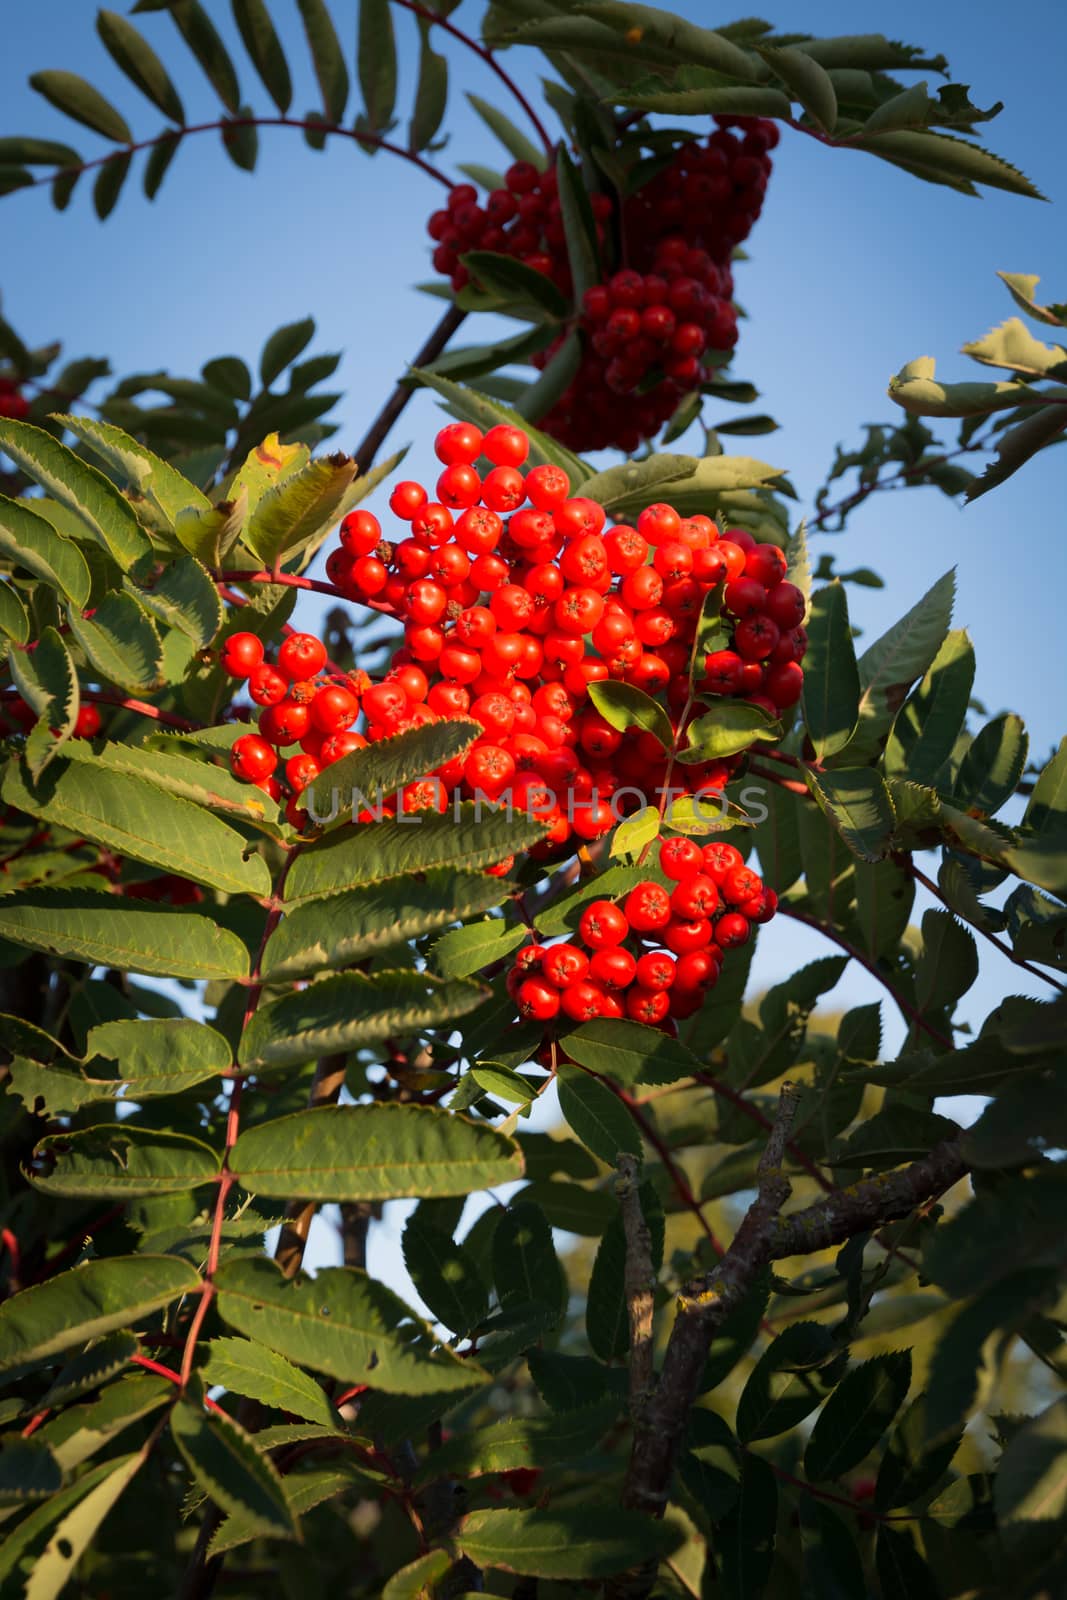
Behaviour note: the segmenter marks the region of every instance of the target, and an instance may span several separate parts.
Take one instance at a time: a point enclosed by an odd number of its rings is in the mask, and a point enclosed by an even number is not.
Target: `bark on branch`
[[[619,1154],[617,1165],[616,1194],[619,1200],[626,1246],[624,1284],[630,1334],[629,1390],[631,1414],[636,1416],[647,1402],[653,1387],[653,1318],[656,1277],[652,1256],[651,1236],[643,1211],[637,1185],[638,1161],[632,1154]]]

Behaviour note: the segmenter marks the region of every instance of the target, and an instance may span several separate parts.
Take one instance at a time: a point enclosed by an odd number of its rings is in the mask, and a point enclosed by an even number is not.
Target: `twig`
[[[1034,977],[1047,983],[1061,993],[1067,992],[1067,986],[1018,955],[993,932],[968,918],[966,923],[978,932],[1004,956],[1014,964]],[[955,916],[960,915],[946,898],[937,883],[916,866],[910,854],[904,852],[894,855],[894,861],[916,881],[920,884]]]
[[[412,397],[413,389],[407,381],[400,381],[396,386],[354,453],[354,457],[360,473],[367,472],[392,428]],[[412,366],[421,368],[439,356],[468,314],[451,304],[435,329],[413,359]]]
[[[412,0],[393,0],[398,4],[449,34],[475,53],[498,77],[527,115],[541,140],[547,156],[551,159],[555,147],[532,105],[510,75],[501,67],[492,51],[454,25],[443,16]]]
[[[677,1311],[657,1388],[635,1425],[634,1441],[622,1501],[628,1507],[662,1517],[668,1499],[675,1462],[699,1388],[710,1343],[716,1330],[742,1300],[771,1255],[775,1224],[791,1187],[782,1170],[786,1145],[799,1102],[800,1088],[789,1081],[782,1086],[775,1120],[758,1167],[758,1192],[726,1253],[705,1278],[688,1285],[678,1298]]]
[[[618,1156],[615,1189],[619,1201],[626,1244],[624,1287],[630,1331],[630,1353],[629,1384],[631,1414],[636,1417],[647,1402],[653,1388],[653,1317],[656,1276],[652,1256],[651,1236],[642,1208],[637,1184],[638,1170],[637,1157],[624,1152]]]
[[[704,1215],[700,1203],[694,1195],[684,1172],[675,1160],[669,1147],[639,1103],[607,1077],[597,1077],[599,1081],[621,1100],[644,1136],[656,1151],[682,1204],[696,1219],[716,1256],[722,1257],[724,1249]]]
[[[58,177],[85,173],[166,143],[175,143],[189,135],[215,131],[224,132],[240,128],[285,127],[314,132],[318,136],[338,136],[397,155],[448,188],[453,188],[453,180],[417,154],[378,135],[339,125],[284,116],[254,117],[232,117],[171,129],[150,139],[121,145],[104,156],[70,166],[60,167],[20,185],[14,192],[53,183]]]
[[[85,689],[79,685],[80,698],[86,702],[114,706],[147,717],[184,732],[197,731],[201,725],[137,699],[133,699],[111,691]],[[21,696],[17,690],[6,690],[0,693],[0,701],[20,700]]]
[[[806,914],[781,901],[778,907],[780,913],[817,931],[852,957],[887,990],[906,1021],[920,1028],[947,1051],[954,1048],[952,1041],[930,1024],[920,1011],[898,993],[890,980],[869,957],[833,927]]]
[[[771,1242],[771,1259],[815,1252],[840,1243],[857,1234],[909,1215],[917,1205],[942,1193],[964,1177],[969,1169],[963,1155],[958,1135],[937,1144],[928,1155],[900,1170],[865,1178],[776,1223]]]

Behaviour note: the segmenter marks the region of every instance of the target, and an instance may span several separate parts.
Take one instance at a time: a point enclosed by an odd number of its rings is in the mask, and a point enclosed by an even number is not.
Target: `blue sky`
[[[737,445],[788,469],[808,504],[839,441],[859,442],[861,423],[895,418],[885,382],[906,360],[936,354],[943,377],[978,376],[958,347],[1014,312],[995,269],[1039,273],[1049,299],[1067,299],[1059,53],[1040,42],[1059,37],[1060,7],[1037,0],[1017,29],[991,4],[821,0],[818,6],[771,0],[761,10],[776,26],[829,33],[879,31],[943,52],[979,106],[1005,100],[1005,112],[986,129],[991,147],[1027,172],[1054,203],[1046,205],[991,191],[979,201],[923,184],[863,154],[833,151],[786,130],[762,219],[748,245],[753,260],[738,272],[738,294],[748,313],[735,370],[756,382],[781,432]],[[155,203],[148,204],[135,177],[108,223],[97,222],[84,185],[66,215],[55,214],[44,190],[6,197],[1,289],[5,315],[34,343],[60,338],[69,354],[108,354],[117,372],[162,366],[188,376],[213,355],[234,351],[253,361],[266,335],[279,324],[312,313],[320,324],[315,349],[343,349],[340,445],[353,448],[389,386],[439,314],[439,304],[408,288],[430,274],[424,220],[438,202],[436,185],[391,157],[365,158],[350,143],[317,155],[291,130],[266,130],[257,174],[248,177],[223,158],[214,133],[188,140]],[[877,497],[855,517],[848,535],[815,543],[840,552],[840,566],[873,565],[888,581],[885,591],[852,590],[853,619],[870,638],[905,610],[948,566],[961,566],[956,624],[970,628],[979,654],[975,691],[993,712],[1010,706],[1026,715],[1036,753],[1047,753],[1062,730],[1063,452],[1050,453],[967,511],[929,490]],[[105,149],[91,133],[72,127],[25,86],[28,73],[47,66],[81,71],[122,106],[140,138],[161,131],[161,117],[118,73],[96,38],[83,0],[35,0],[7,20],[0,78],[3,130],[68,139],[90,155]],[[439,163],[504,160],[462,97],[465,89],[494,97],[496,83],[473,56],[451,47],[450,141]],[[165,13],[136,19],[171,68],[192,118],[212,115],[213,99]],[[774,927],[762,936],[758,978],[769,982],[826,948],[792,927]],[[415,476],[430,472],[435,406],[422,396],[404,417],[393,442],[420,439],[408,460]],[[1024,975],[983,949],[984,974],[964,1008],[976,1021]],[[291,49],[298,112],[317,100],[290,0],[271,5]],[[401,107],[406,120],[413,88],[415,33],[401,16]],[[840,985],[841,1000],[857,1004],[878,992],[859,972]],[[257,110],[268,104],[238,45],[242,88]],[[537,62],[512,55],[507,64],[536,95]],[[352,44],[355,6],[341,0],[333,8]],[[230,6],[208,0],[208,9],[231,38]],[[465,0],[454,20],[476,26],[479,7]],[[706,6],[687,0],[676,9],[706,22]]]

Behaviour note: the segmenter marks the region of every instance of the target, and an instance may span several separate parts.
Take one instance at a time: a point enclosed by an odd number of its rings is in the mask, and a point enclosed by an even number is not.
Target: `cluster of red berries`
[[[30,402],[20,390],[17,380],[7,376],[0,376],[0,416],[22,421],[27,416],[30,409]]]
[[[661,842],[658,865],[668,884],[652,879],[639,883],[620,900],[596,899],[583,908],[576,939],[549,945],[530,943],[518,951],[507,985],[524,1019],[547,1023],[559,1017],[579,1024],[600,1017],[631,1019],[654,1026],[691,1016],[717,981],[727,951],[747,943],[752,925],[768,922],[776,912],[777,896],[743,860],[739,850],[725,842],[701,845],[683,836]]]
[[[251,700],[261,708],[258,719],[259,732],[240,735],[230,749],[231,766],[235,775],[260,787],[277,801],[285,797],[278,773],[280,750],[298,745],[298,750],[287,758],[282,769],[291,799],[290,820],[295,823],[303,820],[295,800],[323,769],[370,742],[364,734],[353,731],[365,693],[367,702],[363,709],[373,719],[375,690],[366,674],[327,674],[327,647],[314,635],[293,631],[283,641],[274,664],[266,661],[264,643],[253,633],[237,632],[225,639],[219,662],[227,675],[246,682]]]
[[[228,641],[222,664],[248,679],[252,699],[264,707],[259,743],[234,745],[235,770],[257,782],[272,778],[279,746],[300,744],[284,771],[295,794],[325,765],[359,745],[435,720],[469,715],[484,729],[473,748],[438,772],[434,796],[421,791],[412,803],[444,805],[454,789],[500,799],[549,823],[548,837],[536,850],[553,855],[573,837],[591,841],[671,783],[690,792],[721,791],[741,759],[675,766],[655,735],[637,731],[630,739],[600,715],[590,697],[591,684],[620,680],[662,697],[677,738],[703,707],[694,706],[688,671],[704,596],[722,581],[728,647],[711,652],[699,666],[697,695],[742,697],[774,715],[799,699],[805,643],[803,593],[787,580],[782,552],[738,529],[724,534],[705,516],[682,517],[666,503],[647,507],[634,525],[607,526],[604,509],[589,499],[570,497],[567,473],[549,464],[522,471],[530,445],[522,429],[501,424],[484,435],[470,423],[454,423],[439,432],[435,449],[443,466],[433,502],[418,482],[401,482],[393,491],[389,507],[411,530],[405,539],[385,541],[377,518],[361,508],[347,516],[325,569],[343,597],[378,607],[404,621],[404,641],[381,684],[321,681],[326,649],[308,636],[288,639],[273,667],[252,635]],[[362,707],[366,731],[351,732]],[[490,464],[484,475],[474,465],[483,455]]]
[[[670,163],[624,201],[618,221],[622,270],[586,291],[581,308],[582,358],[573,382],[539,425],[576,451],[615,447],[629,452],[659,431],[683,398],[728,359],[738,337],[730,261],[734,247],[746,237],[760,213],[779,131],[773,122],[754,118],[721,118],[705,144],[693,139],[679,146]],[[451,190],[447,208],[432,214],[427,228],[436,245],[432,261],[458,291],[470,280],[463,258],[467,251],[482,250],[511,255],[548,276],[568,295],[572,287],[555,173],[518,162],[507,171],[504,188],[491,192],[483,208],[469,183]],[[606,249],[611,198],[596,192],[589,195],[599,242]],[[533,360],[543,368],[562,343],[562,337]]]

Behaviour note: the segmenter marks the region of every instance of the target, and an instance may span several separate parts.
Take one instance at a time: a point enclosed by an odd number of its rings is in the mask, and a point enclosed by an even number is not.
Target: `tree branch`
[[[627,1507],[661,1517],[667,1504],[675,1463],[700,1383],[712,1338],[727,1316],[740,1304],[761,1270],[771,1258],[774,1231],[780,1209],[790,1194],[790,1185],[782,1170],[786,1144],[799,1102],[800,1087],[787,1081],[782,1087],[776,1116],[758,1171],[758,1192],[728,1249],[706,1277],[687,1286],[678,1297],[676,1316],[657,1387],[642,1414],[634,1419],[634,1441],[622,1499]]]
[[[630,1331],[629,1385],[631,1413],[636,1417],[647,1402],[653,1388],[653,1316],[656,1276],[652,1256],[651,1236],[642,1208],[637,1185],[638,1161],[632,1154],[620,1154],[617,1163],[616,1194],[619,1201],[626,1244],[624,1287]]]
[[[410,400],[414,391],[409,383],[401,381],[396,386],[354,453],[354,458],[361,474],[368,471],[389,433]],[[442,318],[411,363],[415,367],[423,367],[440,355],[468,314],[451,304]]]

